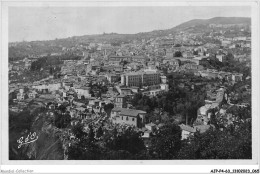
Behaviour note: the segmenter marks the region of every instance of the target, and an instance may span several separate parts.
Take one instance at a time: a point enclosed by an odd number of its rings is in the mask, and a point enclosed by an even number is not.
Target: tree
[[[78,123],[79,124],[75,124],[77,125],[73,126],[71,130],[72,130],[72,132],[76,137],[77,138],[81,139],[87,135],[83,130],[83,125]]]
[[[179,151],[181,148],[181,131],[179,126],[175,124],[171,123],[167,123],[169,124],[166,124],[157,131],[155,136],[153,138],[152,136],[151,142],[150,155],[151,155],[153,159],[173,159],[177,158],[177,155]]]
[[[82,125],[77,125],[79,126],[74,127],[73,131],[77,137],[79,139],[69,147],[68,152],[68,159],[75,160],[97,160],[106,158],[104,153],[103,148],[98,145],[96,139],[95,141],[95,136],[93,127],[90,124],[89,126],[89,130],[87,134],[86,133],[82,131]]]
[[[195,55],[198,55],[198,51],[193,51],[194,56]]]
[[[62,104],[58,107],[59,108],[57,109],[63,113],[67,112],[66,111],[66,107],[68,107],[64,104]]]
[[[33,122],[34,115],[37,115],[37,111],[32,115],[29,110],[25,110],[19,113],[10,112],[9,117],[9,129],[14,129],[19,132],[21,132],[25,130],[30,130]]]
[[[182,53],[180,51],[176,51],[174,54],[174,57],[182,57]]]
[[[175,44],[174,47],[181,47],[183,45],[179,44]]]
[[[95,160],[102,159],[102,154],[100,149],[98,145],[96,145],[92,140],[91,142],[88,138],[84,138],[79,141],[71,145],[68,149],[68,159],[71,160]]]
[[[252,159],[252,143],[251,134],[252,136],[251,129],[251,121],[240,122],[238,125],[229,125],[226,129],[222,130],[224,131],[211,129],[206,132],[202,134],[198,132],[193,135],[190,139],[183,144],[178,156],[179,159]]]
[[[99,138],[103,135],[103,131],[101,126],[100,126],[97,131],[96,136],[98,138]]]
[[[50,67],[49,72],[51,75],[52,75],[54,71],[53,67]]]
[[[136,154],[140,152],[145,149],[145,147],[142,139],[141,138],[141,134],[138,132],[137,132],[131,128],[128,128],[124,130],[123,131],[121,134],[118,134],[118,132],[115,127],[110,133],[106,133],[104,140],[107,148],[111,150],[117,151],[121,150],[126,151],[132,154]]]
[[[56,127],[61,128],[65,128],[70,125],[71,120],[71,116],[67,113],[63,113],[55,112],[55,116],[54,118],[55,122],[54,122]]]
[[[108,116],[109,116],[111,112],[114,107],[115,106],[111,103],[106,104],[104,105],[104,109]]]
[[[90,125],[89,126],[88,139],[91,143],[92,142],[95,140],[95,136],[93,127]]]
[[[127,65],[128,62],[125,60],[123,62],[123,66]]]

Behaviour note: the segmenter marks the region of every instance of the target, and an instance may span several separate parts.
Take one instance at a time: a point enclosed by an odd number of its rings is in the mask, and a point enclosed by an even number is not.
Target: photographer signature
[[[28,136],[26,137],[24,141],[23,142],[24,137],[19,138],[17,141],[19,143],[18,150],[22,145],[31,143],[37,140],[38,138],[38,136],[36,136],[36,132],[32,133],[30,132]]]

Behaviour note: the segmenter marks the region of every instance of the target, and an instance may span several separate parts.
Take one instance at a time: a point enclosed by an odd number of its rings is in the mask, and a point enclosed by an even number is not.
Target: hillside
[[[181,24],[171,29],[177,29],[190,27],[195,26],[201,25],[216,24],[246,24],[250,25],[251,23],[251,18],[241,17],[214,17],[216,18],[206,19],[197,19],[191,20],[187,22]]]
[[[60,139],[61,131],[52,125],[50,116],[46,112],[41,109],[37,109],[33,111],[31,110],[24,111],[18,114],[10,111],[9,122],[10,127],[9,130],[9,160],[18,160],[22,159],[31,160],[64,160],[64,152],[62,147],[63,143]],[[30,132],[32,133],[35,132],[38,137],[36,141],[31,143],[22,145],[19,149],[17,140],[21,137],[25,139]]]
[[[147,39],[155,37],[159,37],[166,36],[170,34],[174,34],[179,31],[196,32],[206,32],[207,24],[242,24],[251,25],[251,19],[243,17],[217,17],[209,19],[195,19],[181,24],[175,27],[169,29],[161,30],[156,30],[149,32],[142,32],[134,34],[119,34],[115,33],[105,34],[89,35],[79,36],[75,36],[67,38],[51,40],[47,41],[39,41],[23,42],[15,43],[15,47],[11,42],[9,48],[9,59],[20,57],[20,58],[24,57],[28,55],[38,55],[46,53],[49,54],[53,52],[60,52],[63,46],[68,48],[73,47],[78,44],[84,45],[93,42],[108,42],[114,45],[120,45],[121,42],[128,43],[134,40]]]

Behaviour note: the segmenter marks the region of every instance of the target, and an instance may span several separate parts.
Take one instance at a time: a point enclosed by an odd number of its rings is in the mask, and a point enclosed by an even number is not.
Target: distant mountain
[[[197,19],[191,20],[169,29],[160,30],[156,30],[148,32],[142,32],[134,34],[119,34],[115,33],[99,35],[93,35],[79,36],[74,38],[85,40],[87,39],[96,40],[103,39],[107,41],[108,40],[114,40],[116,41],[127,40],[129,41],[133,39],[138,39],[154,37],[163,36],[170,34],[172,34],[182,29],[183,29],[195,26],[200,26],[212,24],[245,24],[250,25],[251,23],[251,18],[243,17],[213,17],[215,18],[207,19]]]
[[[195,26],[201,25],[216,24],[246,24],[250,25],[251,23],[251,18],[243,17],[213,17],[215,18],[207,19],[194,19],[187,22],[185,22],[173,28],[177,29],[190,27]]]

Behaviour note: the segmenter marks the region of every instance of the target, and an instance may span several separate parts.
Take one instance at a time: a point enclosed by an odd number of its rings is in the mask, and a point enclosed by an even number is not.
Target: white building
[[[58,90],[62,85],[60,84],[62,83],[55,83],[51,84],[47,84],[33,85],[32,88],[37,89],[39,91],[45,90],[52,91]]]
[[[88,87],[82,87],[78,88],[75,88],[75,92],[77,93],[79,99],[80,98],[83,96],[86,98],[89,97],[91,97],[91,93],[90,95],[89,90],[91,88]]]
[[[180,124],[182,125],[179,125],[182,131],[182,135],[180,136],[182,136],[182,140],[186,139],[190,136],[194,134],[196,131],[196,129],[188,125]]]

